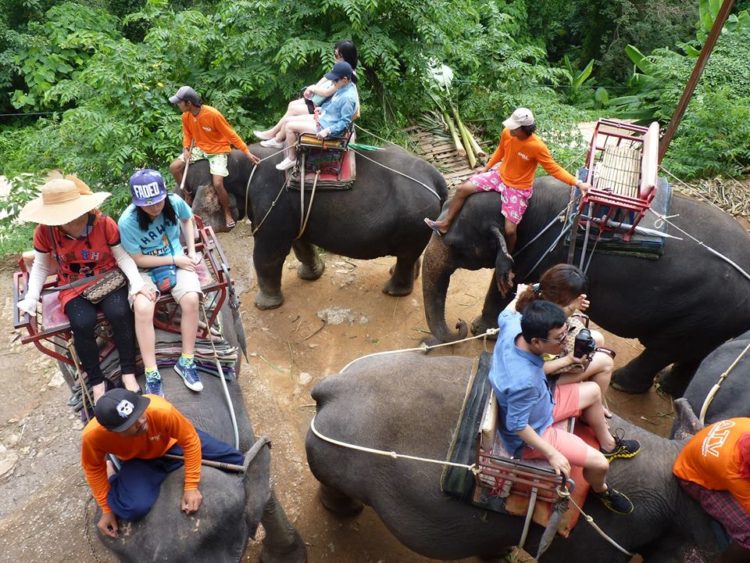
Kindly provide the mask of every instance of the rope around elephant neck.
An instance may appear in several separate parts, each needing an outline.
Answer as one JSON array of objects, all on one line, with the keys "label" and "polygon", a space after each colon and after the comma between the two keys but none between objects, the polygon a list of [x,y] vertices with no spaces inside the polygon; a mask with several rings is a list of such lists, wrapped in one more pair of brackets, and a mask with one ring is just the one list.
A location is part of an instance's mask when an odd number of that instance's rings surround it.
[{"label": "rope around elephant neck", "polygon": [[440,465],[449,466],[467,469],[475,475],[479,474],[479,467],[475,464],[463,464],[449,461],[410,455],[406,454],[400,454],[394,451],[389,451],[366,447],[338,440],[327,436],[318,431],[315,425],[317,413],[311,421],[310,426],[311,430],[315,436],[322,440],[331,444],[350,449],[367,453],[389,457],[393,459],[406,459]]},{"label": "rope around elephant neck", "polygon": [[750,349],[750,345],[749,343],[733,362],[720,376],[718,381],[711,389],[707,395],[701,408],[699,419],[701,424],[705,424],[705,418],[708,409],[723,383],[732,371]]},{"label": "rope around elephant neck", "polygon": [[350,362],[339,371],[342,373],[347,370],[350,366],[359,361],[367,358],[400,353],[416,351],[427,352],[433,349],[457,344],[468,341],[496,335],[500,330],[496,328],[486,329],[484,333],[454,341],[433,345],[422,344],[421,346],[417,347],[402,349],[377,352],[356,358]]},{"label": "rope around elephant neck", "polygon": [[440,201],[442,200],[439,195],[431,188],[425,183],[413,177],[406,174],[395,169],[385,165],[365,155],[361,152],[351,147],[349,149],[361,157],[375,164],[393,172],[410,180],[418,184],[423,187]]}]

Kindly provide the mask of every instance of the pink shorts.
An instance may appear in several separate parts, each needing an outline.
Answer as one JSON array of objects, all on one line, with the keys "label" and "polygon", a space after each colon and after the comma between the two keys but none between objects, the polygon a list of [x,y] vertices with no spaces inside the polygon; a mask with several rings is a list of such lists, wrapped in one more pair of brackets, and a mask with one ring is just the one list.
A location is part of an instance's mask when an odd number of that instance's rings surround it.
[{"label": "pink shorts", "polygon": [[528,204],[528,199],[533,195],[533,188],[525,189],[522,190],[509,187],[504,184],[497,169],[493,167],[490,171],[472,176],[469,180],[475,187],[475,192],[480,192],[495,191],[501,194],[502,208],[502,213],[508,221],[514,224],[519,224]]},{"label": "pink shorts", "polygon": [[[571,465],[584,467],[589,446],[579,437],[564,430],[564,423],[568,418],[580,416],[582,411],[579,407],[579,384],[556,385],[554,394],[555,406],[553,412],[553,424],[544,431],[541,436],[550,443],[568,460]],[[523,458],[530,459],[545,459],[545,455],[532,448],[525,448]]]}]

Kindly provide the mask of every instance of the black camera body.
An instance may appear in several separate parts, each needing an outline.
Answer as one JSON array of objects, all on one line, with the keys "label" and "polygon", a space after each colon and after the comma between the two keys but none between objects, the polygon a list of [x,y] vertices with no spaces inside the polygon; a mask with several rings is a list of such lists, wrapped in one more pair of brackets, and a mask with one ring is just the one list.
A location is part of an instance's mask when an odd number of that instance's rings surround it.
[{"label": "black camera body", "polygon": [[589,357],[593,354],[597,346],[595,341],[591,334],[590,330],[586,328],[582,328],[575,337],[574,344],[574,357],[579,358]]}]

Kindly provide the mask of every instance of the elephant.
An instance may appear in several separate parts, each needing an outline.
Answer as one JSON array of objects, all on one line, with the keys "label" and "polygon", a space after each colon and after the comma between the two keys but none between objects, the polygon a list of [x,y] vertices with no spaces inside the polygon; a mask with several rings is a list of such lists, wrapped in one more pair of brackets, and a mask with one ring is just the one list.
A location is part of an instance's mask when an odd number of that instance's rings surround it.
[{"label": "elephant", "polygon": [[[497,558],[518,543],[525,519],[482,510],[440,492],[441,465],[358,451],[323,441],[310,429],[305,440],[308,465],[320,484],[320,499],[326,508],[340,515],[355,515],[363,503],[372,507],[391,532],[407,547],[426,557],[451,561],[472,556]],[[315,430],[326,437],[364,447],[438,460],[448,460],[448,452],[474,362],[472,358],[404,352],[391,355],[374,355],[356,360],[341,373],[320,381],[311,392],[317,404]],[[636,508],[630,515],[615,515],[590,495],[582,508],[612,538],[630,552],[641,554],[647,562],[683,562],[688,552],[695,556],[691,561],[711,561],[720,550],[708,517],[680,488],[670,469],[683,443],[662,438],[630,424],[615,415],[609,425],[640,441],[643,453],[632,459],[613,462],[606,482],[629,496]],[[631,559],[613,547],[581,518],[568,539],[556,538],[541,560],[606,562],[627,561]],[[543,528],[532,525],[525,547],[532,555],[537,549]]]},{"label": "elephant", "polygon": [[[251,151],[265,160],[256,168],[250,184],[246,210],[246,189],[252,168],[249,160],[237,151],[231,152],[225,186],[236,206],[238,217],[248,216],[254,227],[253,259],[260,287],[254,303],[260,310],[280,307],[284,299],[281,289],[282,265],[291,248],[299,260],[298,277],[307,280],[316,280],[323,274],[324,264],[316,251],[315,245],[340,255],[361,259],[370,259],[395,254],[397,261],[383,290],[388,295],[401,296],[410,294],[419,269],[419,259],[430,237],[430,231],[423,222],[424,217],[436,217],[447,195],[446,181],[430,164],[395,146],[357,156],[357,178],[350,190],[317,190],[314,197],[307,191],[304,206],[313,205],[301,237],[300,231],[305,219],[301,217],[300,192],[283,188],[286,176],[274,166],[282,157],[254,144]],[[224,222],[210,180],[207,161],[197,161],[188,171],[186,188],[195,195],[192,209],[217,230]]]},{"label": "elephant", "polygon": [[[241,561],[249,538],[254,536],[259,522],[263,524],[266,534],[260,560],[271,563],[306,561],[306,548],[300,536],[288,520],[272,489],[270,481],[270,451],[262,446],[244,474],[226,472],[202,465],[200,487],[204,499],[197,513],[188,517],[180,511],[184,474],[183,468],[171,472],[163,483],[156,503],[143,519],[133,522],[121,522],[119,538],[114,539],[99,533],[95,525],[100,516],[100,509],[90,520],[92,531],[96,530],[101,541],[124,562],[154,561],[201,561],[236,562]],[[176,376],[170,377],[164,370],[163,379],[166,398],[199,428],[230,444],[234,443],[232,423],[219,378],[205,375],[202,379],[205,388],[199,395],[189,391]],[[238,381],[228,382],[228,390],[235,410],[241,451],[247,451],[256,441],[245,407]],[[237,342],[227,305],[221,311],[224,336],[231,344]]]},{"label": "elephant", "polygon": [[[661,378],[662,388],[676,396],[680,395],[703,358],[718,345],[750,328],[750,303],[747,277],[698,243],[684,236],[684,240],[666,239],[663,255],[657,260],[595,252],[588,268],[590,309],[586,312],[595,323],[622,337],[639,338],[645,349],[640,355],[614,372],[613,385],[624,392],[641,393],[648,390],[658,372],[673,363],[671,372]],[[512,298],[509,291],[511,272],[515,273],[514,282],[531,282],[552,265],[567,261],[568,246],[559,241],[549,253],[545,254],[561,231],[562,223],[553,220],[569,204],[569,187],[551,177],[536,178],[533,196],[518,229],[517,253],[512,262],[508,257],[503,236],[503,218],[500,212],[500,196],[495,193],[479,193],[469,197],[448,233],[441,237],[433,236],[425,250],[422,277],[425,312],[429,328],[435,341],[446,342],[464,338],[468,330],[462,320],[453,332],[445,322],[445,302],[451,275],[457,269],[495,268],[495,275],[487,292],[481,315],[471,323],[475,334],[497,326],[497,315]],[[702,243],[723,253],[747,272],[750,268],[750,237],[734,219],[711,205],[674,195],[670,211],[674,223],[701,239]],[[543,228],[551,224],[550,228],[524,249]],[[541,258],[538,267],[529,275],[530,271]]]},{"label": "elephant", "polygon": [[750,344],[750,330],[723,344],[707,356],[700,365],[684,394],[684,398],[699,417],[703,405],[713,386],[718,383],[723,373],[729,372],[707,407],[704,423],[708,424],[733,417],[750,417],[750,349],[746,350]]}]

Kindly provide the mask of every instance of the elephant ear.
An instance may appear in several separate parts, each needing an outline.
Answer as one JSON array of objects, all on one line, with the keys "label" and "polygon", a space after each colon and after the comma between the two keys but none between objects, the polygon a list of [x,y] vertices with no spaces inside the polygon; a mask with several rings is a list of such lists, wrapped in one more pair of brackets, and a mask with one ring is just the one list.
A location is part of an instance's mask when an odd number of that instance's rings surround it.
[{"label": "elephant ear", "polygon": [[498,288],[503,297],[507,297],[513,286],[513,279],[514,275],[512,270],[514,263],[512,258],[508,252],[507,245],[504,234],[497,226],[492,226],[491,231],[492,237],[497,241],[497,250],[495,264],[495,277]]},{"label": "elephant ear", "polygon": [[694,412],[686,398],[679,398],[674,401],[675,416],[671,436],[675,440],[681,440],[691,437],[704,427]]}]

